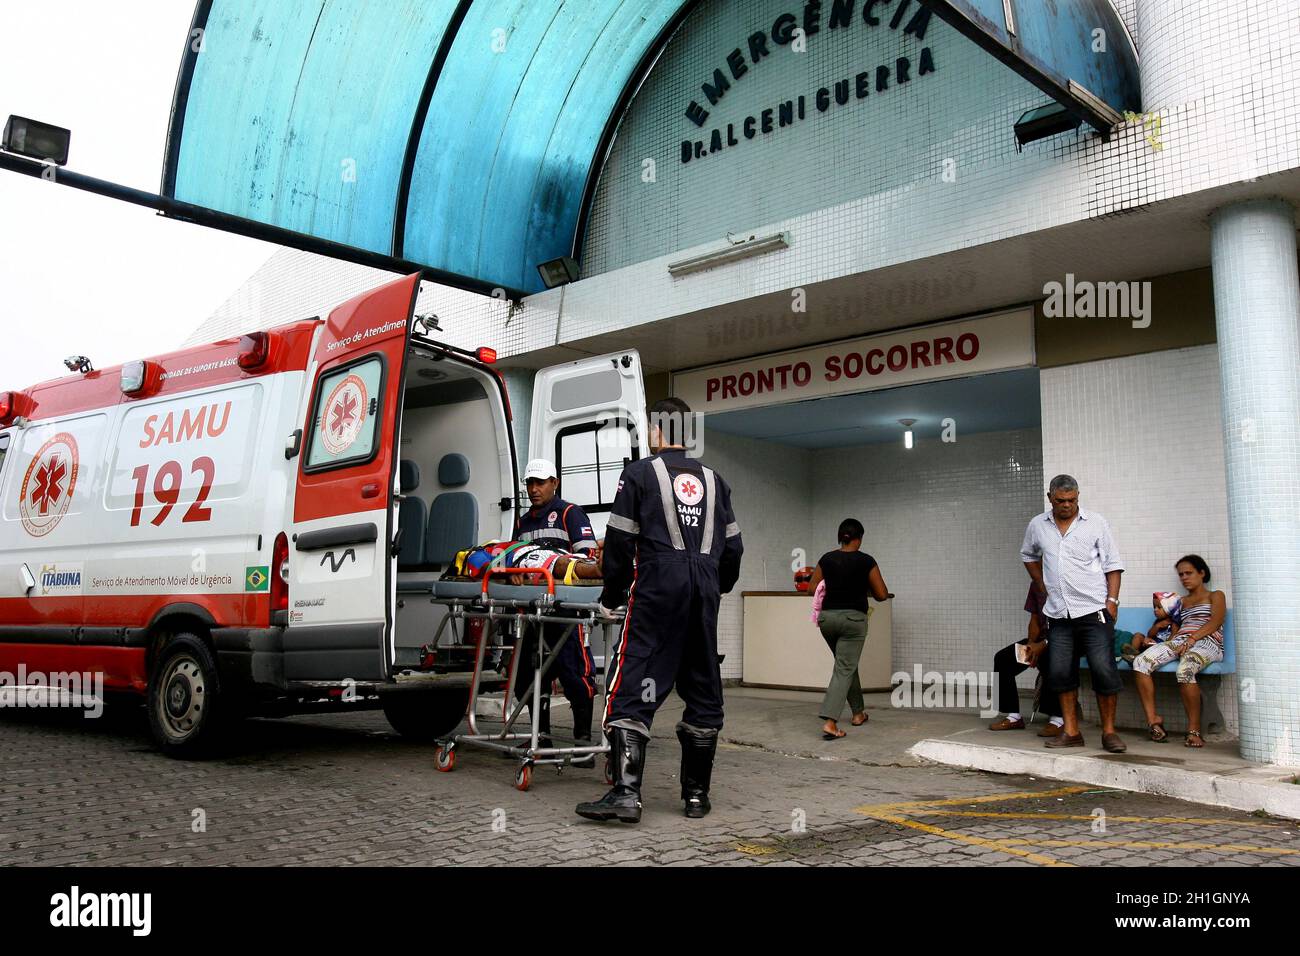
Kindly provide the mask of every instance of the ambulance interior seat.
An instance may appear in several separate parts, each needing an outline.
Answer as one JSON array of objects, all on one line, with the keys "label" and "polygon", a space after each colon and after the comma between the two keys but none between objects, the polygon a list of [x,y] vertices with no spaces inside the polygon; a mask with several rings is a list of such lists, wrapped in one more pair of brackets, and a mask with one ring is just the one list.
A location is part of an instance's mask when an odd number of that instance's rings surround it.
[{"label": "ambulance interior seat", "polygon": [[[446,491],[434,497],[429,513],[423,559],[425,563],[445,567],[452,562],[459,551],[475,547],[478,543],[478,504],[474,495],[465,491]],[[450,453],[443,456],[438,465],[438,481],[444,487],[462,487],[468,484],[470,477],[469,460],[464,454]]]},{"label": "ambulance interior seat", "polygon": [[401,538],[398,560],[398,570],[417,569],[425,563],[425,550],[428,520],[428,507],[425,501],[415,494],[420,484],[420,471],[417,462],[404,458],[399,464],[399,480],[401,493],[404,497],[399,506],[398,524]]}]

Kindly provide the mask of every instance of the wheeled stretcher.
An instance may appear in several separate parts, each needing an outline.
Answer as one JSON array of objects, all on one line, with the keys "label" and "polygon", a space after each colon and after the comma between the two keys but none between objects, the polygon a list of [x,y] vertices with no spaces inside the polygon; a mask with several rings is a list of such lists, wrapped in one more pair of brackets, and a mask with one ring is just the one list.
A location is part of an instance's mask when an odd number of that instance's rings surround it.
[{"label": "wheeled stretcher", "polygon": [[[519,762],[514,784],[521,792],[530,789],[535,765],[554,764],[558,769],[588,755],[605,755],[605,780],[612,780],[608,762],[609,744],[602,727],[599,744],[580,745],[570,737],[570,746],[555,746],[556,733],[551,731],[552,746],[542,747],[539,725],[544,676],[568,640],[579,639],[578,627],[605,628],[605,648],[613,648],[613,638],[626,612],[620,607],[610,618],[602,615],[598,599],[601,589],[588,585],[557,585],[549,569],[488,568],[480,581],[426,581],[415,587],[403,587],[403,594],[426,593],[432,602],[448,608],[432,642],[423,649],[430,657],[438,651],[471,650],[475,656],[467,713],[468,732],[448,737],[436,751],[436,769],[448,773],[455,768],[457,746],[467,745],[482,747],[515,756]],[[489,651],[495,657],[509,653],[508,674],[499,731],[481,729],[478,707]],[[532,642],[535,664],[531,685],[518,701],[514,700],[520,660],[516,650],[523,646],[525,627],[546,624],[568,625],[549,650],[540,638]],[[540,584],[509,584],[500,578],[517,576],[542,579]],[[525,732],[515,727],[525,705],[529,710],[529,726]],[[605,685],[607,689],[613,655],[605,653]],[[481,620],[479,628],[469,625]]]}]

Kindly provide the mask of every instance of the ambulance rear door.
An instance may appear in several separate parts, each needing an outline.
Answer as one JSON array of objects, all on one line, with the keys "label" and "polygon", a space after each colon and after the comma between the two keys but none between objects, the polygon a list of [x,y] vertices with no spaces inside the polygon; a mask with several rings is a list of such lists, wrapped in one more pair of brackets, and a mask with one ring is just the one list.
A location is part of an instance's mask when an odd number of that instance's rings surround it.
[{"label": "ambulance rear door", "polygon": [[284,638],[284,677],[290,681],[373,681],[387,678],[392,651],[396,587],[396,489],[403,373],[419,276],[415,273],[347,301],[330,314],[315,348],[313,381],[306,396],[297,473],[293,518],[287,542],[288,591],[287,626]]},{"label": "ambulance rear door", "polygon": [[622,469],[626,462],[649,455],[643,379],[639,354],[631,349],[538,370],[534,383],[529,448],[529,458],[546,457],[555,463],[560,481],[557,493],[565,500],[582,506],[592,522],[593,535],[602,540]]}]

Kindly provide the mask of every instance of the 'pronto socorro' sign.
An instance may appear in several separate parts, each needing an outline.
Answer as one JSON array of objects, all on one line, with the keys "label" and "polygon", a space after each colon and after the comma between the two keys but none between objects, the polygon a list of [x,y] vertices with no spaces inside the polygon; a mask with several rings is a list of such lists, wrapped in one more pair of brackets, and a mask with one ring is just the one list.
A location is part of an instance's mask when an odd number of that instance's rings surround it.
[{"label": "'pronto socorro' sign", "polygon": [[[686,118],[703,130],[710,116],[709,107],[717,107],[730,89],[766,58],[797,44],[805,44],[825,27],[827,33],[846,35],[856,26],[861,29],[891,29],[922,42],[931,19],[931,10],[910,0],[808,0],[798,14],[787,12],[777,17],[770,30],[753,31],[742,45],[733,49],[700,87],[705,104],[693,99],[685,110]],[[934,57],[930,47],[922,47],[911,56],[894,56],[889,63],[874,64],[851,75],[840,77],[816,89],[793,95],[736,122],[713,128],[704,139],[689,138],[681,143],[681,163],[698,160],[764,134],[796,125],[809,117],[901,87],[936,70]],[[892,16],[885,8],[893,5]]]},{"label": "'pronto socorro' sign", "polygon": [[717,412],[797,401],[1030,366],[1034,364],[1032,309],[1022,309],[1000,314],[901,331],[747,359],[673,374],[672,394],[685,400],[695,412]]}]

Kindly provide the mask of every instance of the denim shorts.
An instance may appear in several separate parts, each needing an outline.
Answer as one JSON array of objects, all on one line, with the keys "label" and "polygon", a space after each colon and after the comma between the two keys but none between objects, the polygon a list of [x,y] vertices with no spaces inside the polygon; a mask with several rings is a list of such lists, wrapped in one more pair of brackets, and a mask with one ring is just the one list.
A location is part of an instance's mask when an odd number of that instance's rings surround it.
[{"label": "denim shorts", "polygon": [[1108,695],[1119,693],[1122,685],[1114,657],[1114,621],[1101,610],[1073,618],[1049,619],[1049,634],[1047,682],[1049,688],[1059,693],[1075,691],[1079,685],[1079,658],[1086,655],[1092,676],[1093,689],[1097,694]]}]

